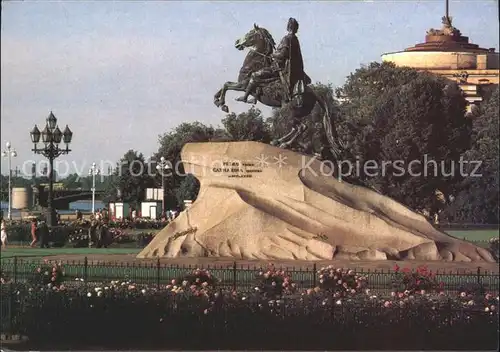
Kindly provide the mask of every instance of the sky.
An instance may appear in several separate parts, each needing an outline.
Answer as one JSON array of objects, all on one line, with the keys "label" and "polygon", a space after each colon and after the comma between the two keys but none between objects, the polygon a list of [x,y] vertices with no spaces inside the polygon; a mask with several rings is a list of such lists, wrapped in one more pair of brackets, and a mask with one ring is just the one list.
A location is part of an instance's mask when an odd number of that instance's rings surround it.
[{"label": "sky", "polygon": [[[428,28],[440,28],[445,9],[445,0],[419,1],[302,1],[298,2],[248,1],[58,1],[41,0],[37,1],[2,1],[1,26],[1,150],[9,140],[19,155],[12,159],[12,168],[28,175],[30,162],[35,161],[41,170],[44,158],[33,153],[29,133],[35,123],[42,129],[51,110],[57,118],[62,131],[67,123],[73,132],[72,152],[57,159],[60,175],[76,172],[85,175],[93,161],[107,171],[107,165],[115,164],[128,149],[135,149],[148,157],[158,150],[158,136],[171,130],[181,123],[199,121],[217,127],[225,114],[213,105],[213,96],[225,81],[235,81],[246,53],[234,49],[234,42],[252,28],[255,23],[269,30],[278,42],[285,33],[288,17],[295,17],[300,25],[299,34],[306,72],[316,82],[342,85],[349,74],[364,64],[381,60],[382,53],[398,51],[422,42]],[[498,48],[499,36],[498,1],[473,0],[469,1],[450,1],[450,11],[454,25],[476,45]],[[249,109],[250,105],[233,101],[240,93],[229,92],[227,98],[229,110],[239,113]],[[8,174],[7,158],[2,158],[2,174]],[[270,116],[271,110],[258,103],[265,116]]]}]

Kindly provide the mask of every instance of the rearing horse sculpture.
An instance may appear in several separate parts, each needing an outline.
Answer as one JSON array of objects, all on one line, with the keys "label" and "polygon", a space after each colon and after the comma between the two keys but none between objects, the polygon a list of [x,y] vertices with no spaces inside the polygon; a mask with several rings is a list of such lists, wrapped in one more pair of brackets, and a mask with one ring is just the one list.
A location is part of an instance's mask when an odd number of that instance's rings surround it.
[{"label": "rearing horse sculpture", "polygon": [[[236,49],[241,50],[245,48],[250,48],[238,76],[238,82],[226,82],[223,87],[214,95],[214,104],[225,112],[229,112],[225,99],[227,91],[245,91],[249,82],[251,73],[273,64],[271,56],[275,48],[275,41],[269,32],[264,28],[260,27],[255,24],[253,29],[248,32],[243,38],[236,41],[235,45]],[[328,105],[324,99],[315,94],[310,87],[306,86],[301,96],[301,105],[291,103],[290,116],[293,122],[293,128],[289,133],[272,143],[283,148],[290,148],[297,139],[308,128],[301,120],[311,112],[317,102],[324,111],[323,125],[329,144],[329,148],[335,159],[340,160],[342,147],[328,109]],[[252,103],[260,102],[265,105],[278,108],[285,106],[284,91],[280,78],[262,79],[252,93]]]}]

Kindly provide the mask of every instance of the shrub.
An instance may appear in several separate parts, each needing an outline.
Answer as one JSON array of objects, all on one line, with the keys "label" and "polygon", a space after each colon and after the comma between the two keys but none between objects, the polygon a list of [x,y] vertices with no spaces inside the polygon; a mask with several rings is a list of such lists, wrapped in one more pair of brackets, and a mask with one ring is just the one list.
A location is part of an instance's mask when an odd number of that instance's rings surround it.
[{"label": "shrub", "polygon": [[211,290],[215,289],[219,281],[219,280],[211,274],[208,270],[204,269],[195,269],[184,276],[176,280],[172,280],[171,284],[172,284],[174,290],[180,289],[181,290],[188,288],[193,291],[197,291],[201,289],[206,290]]},{"label": "shrub", "polygon": [[436,274],[429,270],[426,265],[419,266],[415,271],[408,268],[404,268],[402,269],[396,264],[394,268],[394,275],[392,281],[393,287],[396,293],[400,293],[404,292],[408,294],[413,294],[417,292],[429,293],[443,290],[443,284],[436,280]]},{"label": "shrub", "polygon": [[366,276],[357,274],[352,270],[336,268],[330,265],[322,268],[318,271],[319,281],[318,287],[322,290],[334,293],[336,297],[344,297],[348,295],[352,295],[364,292],[367,286],[367,280]]},{"label": "shrub", "polygon": [[45,263],[36,268],[35,272],[32,279],[30,280],[33,285],[38,286],[47,287],[45,286],[54,287],[59,287],[63,284],[65,274],[62,265],[59,263],[53,263],[43,262]]},{"label": "shrub", "polygon": [[283,270],[277,270],[273,265],[269,265],[267,270],[259,272],[257,276],[258,285],[256,287],[256,291],[268,298],[278,298],[285,294],[291,294],[296,292],[296,284],[292,280],[291,276]]}]

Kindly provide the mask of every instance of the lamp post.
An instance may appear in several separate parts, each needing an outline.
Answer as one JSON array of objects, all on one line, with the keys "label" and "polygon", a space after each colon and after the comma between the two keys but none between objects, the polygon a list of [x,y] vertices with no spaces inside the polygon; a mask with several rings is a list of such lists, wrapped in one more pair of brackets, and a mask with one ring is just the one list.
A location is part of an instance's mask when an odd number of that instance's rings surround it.
[{"label": "lamp post", "polygon": [[92,194],[92,214],[95,214],[95,180],[96,176],[100,173],[100,171],[97,167],[95,162],[94,162],[89,170],[89,175],[93,176],[92,177],[92,190],[91,188]]},{"label": "lamp post", "polygon": [[[53,173],[53,163],[55,159],[61,155],[70,153],[69,145],[71,142],[73,133],[72,132],[67,125],[62,133],[57,124],[57,119],[51,111],[46,121],[46,127],[40,132],[36,124],[30,133],[32,142],[34,143],[34,148],[31,150],[36,154],[44,155],[49,161],[49,189],[47,209],[47,224],[49,227],[54,226],[57,222],[56,214],[53,208],[53,184],[54,180]],[[39,148],[37,147],[41,137],[42,139],[43,147]],[[62,140],[65,144],[65,148],[59,148]]]},{"label": "lamp post", "polygon": [[160,161],[156,167],[157,170],[160,171],[161,175],[162,185],[162,217],[165,213],[165,177],[167,173],[170,174],[171,169],[172,169],[169,162],[162,156],[160,159]]},{"label": "lamp post", "polygon": [[13,147],[11,146],[10,142],[6,142],[6,149],[2,152],[2,156],[8,158],[8,168],[9,172],[8,179],[8,214],[7,216],[8,220],[12,220],[11,207],[11,203],[12,205],[11,198],[12,190],[11,179],[12,171],[11,162],[11,158],[17,156],[17,154]]}]

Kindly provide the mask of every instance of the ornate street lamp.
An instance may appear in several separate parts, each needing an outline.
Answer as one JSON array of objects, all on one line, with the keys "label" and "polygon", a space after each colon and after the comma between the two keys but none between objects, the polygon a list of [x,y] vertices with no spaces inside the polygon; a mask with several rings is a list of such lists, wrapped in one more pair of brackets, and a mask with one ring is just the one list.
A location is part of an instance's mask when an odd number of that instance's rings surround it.
[{"label": "ornate street lamp", "polygon": [[160,161],[156,167],[157,170],[161,173],[162,187],[162,217],[165,213],[165,176],[169,176],[171,175],[172,167],[171,167],[169,162],[162,156],[160,159]]},{"label": "ornate street lamp", "polygon": [[89,175],[92,176],[92,214],[95,214],[95,189],[96,191],[95,184],[95,180],[96,176],[100,173],[100,171],[97,167],[95,162],[94,162],[89,170]]},{"label": "ornate street lamp", "polygon": [[12,171],[11,162],[11,158],[17,156],[15,149],[11,146],[10,142],[6,142],[6,149],[2,152],[2,156],[8,158],[8,168],[9,172],[8,179],[8,213],[7,217],[9,221],[10,220],[12,219],[11,209],[12,205],[11,198],[12,190],[11,179]]},{"label": "ornate street lamp", "polygon": [[[53,207],[53,185],[54,181],[53,176],[53,163],[56,158],[63,154],[67,154],[70,152],[69,145],[71,142],[73,134],[67,125],[64,131],[62,133],[57,124],[57,119],[51,111],[46,121],[46,124],[41,133],[36,124],[30,133],[31,139],[34,145],[33,152],[45,156],[49,161],[49,187],[47,217],[47,223],[49,227],[56,225],[57,221],[56,213]],[[43,147],[39,148],[38,144],[42,138]],[[60,144],[62,140],[66,147],[61,149]]]}]

